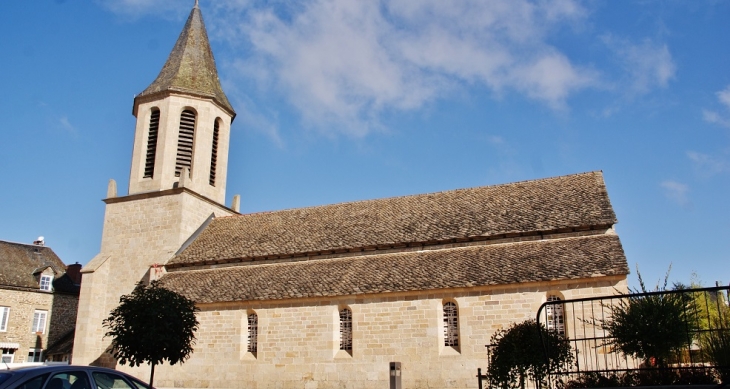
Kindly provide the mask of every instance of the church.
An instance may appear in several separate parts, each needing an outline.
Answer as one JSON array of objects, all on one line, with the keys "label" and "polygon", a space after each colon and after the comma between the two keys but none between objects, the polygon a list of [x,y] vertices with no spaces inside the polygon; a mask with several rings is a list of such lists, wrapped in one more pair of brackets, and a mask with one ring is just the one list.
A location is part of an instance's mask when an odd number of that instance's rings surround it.
[{"label": "church", "polygon": [[[118,195],[115,182],[109,183],[100,252],[81,271],[83,276],[72,363],[114,366],[146,380],[150,368],[119,366],[107,351],[110,342],[101,323],[123,295],[131,292],[137,282],[159,279],[163,286],[193,299],[201,310],[194,354],[182,365],[156,367],[156,387],[215,388],[388,388],[391,362],[399,362],[398,376],[404,388],[476,388],[476,369],[487,367],[487,345],[494,331],[533,317],[544,301],[614,294],[627,288],[628,263],[613,225],[617,222],[601,172],[595,172],[450,191],[241,215],[237,197],[227,206],[225,200],[230,127],[236,113],[222,89],[199,6],[197,2],[158,77],[132,102],[136,122],[128,194]],[[570,324],[557,317],[546,325],[571,336]]]}]

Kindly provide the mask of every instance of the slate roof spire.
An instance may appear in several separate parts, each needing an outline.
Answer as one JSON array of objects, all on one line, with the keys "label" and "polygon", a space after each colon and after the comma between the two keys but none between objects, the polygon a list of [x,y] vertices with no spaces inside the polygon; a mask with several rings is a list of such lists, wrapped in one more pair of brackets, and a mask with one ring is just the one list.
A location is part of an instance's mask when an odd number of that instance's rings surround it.
[{"label": "slate roof spire", "polygon": [[142,100],[147,101],[152,98],[174,92],[209,98],[235,117],[235,112],[222,89],[219,79],[215,62],[208,38],[201,11],[196,0],[185,25],[166,62],[156,79],[141,93],[134,98],[134,111]]}]

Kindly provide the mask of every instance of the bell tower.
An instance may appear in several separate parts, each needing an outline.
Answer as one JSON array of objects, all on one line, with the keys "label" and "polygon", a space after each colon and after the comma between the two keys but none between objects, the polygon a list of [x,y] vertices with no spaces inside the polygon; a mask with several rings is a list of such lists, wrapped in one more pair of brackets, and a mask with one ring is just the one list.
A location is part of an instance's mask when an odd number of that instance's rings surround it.
[{"label": "bell tower", "polygon": [[158,76],[144,91],[134,98],[133,113],[137,119],[129,184],[129,195],[185,187],[222,205],[225,200],[226,179],[230,126],[235,116],[235,112],[222,89],[200,9],[197,0],[173,49]]},{"label": "bell tower", "polygon": [[108,188],[100,252],[83,267],[73,354],[73,363],[115,366],[114,358],[107,352],[110,340],[104,338],[103,321],[108,313],[118,305],[120,296],[131,293],[137,283],[153,280],[164,273],[164,265],[195,233],[214,217],[237,215],[237,202],[230,208],[224,206],[230,129],[235,113],[221,87],[200,9],[197,0],[184,27],[158,77],[141,93],[135,97],[133,107],[136,123],[128,195],[118,195],[115,181],[111,180]]}]

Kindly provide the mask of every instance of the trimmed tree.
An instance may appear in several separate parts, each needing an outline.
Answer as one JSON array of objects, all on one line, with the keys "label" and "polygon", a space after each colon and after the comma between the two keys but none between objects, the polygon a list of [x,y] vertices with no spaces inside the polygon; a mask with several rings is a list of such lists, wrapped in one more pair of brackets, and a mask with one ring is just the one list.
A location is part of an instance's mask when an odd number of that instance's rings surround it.
[{"label": "trimmed tree", "polygon": [[542,324],[538,325],[535,320],[527,320],[517,324],[513,323],[507,330],[499,330],[492,336],[491,341],[493,347],[490,357],[487,373],[492,385],[503,389],[516,388],[524,388],[528,379],[544,385],[548,373],[564,367],[572,363],[573,359],[570,345],[566,338],[555,331],[547,330]]},{"label": "trimmed tree", "polygon": [[195,341],[195,333],[199,324],[195,315],[199,310],[193,301],[173,291],[163,288],[156,280],[148,286],[139,283],[131,294],[122,296],[118,307],[112,310],[103,324],[108,330],[104,336],[112,338],[111,350],[114,357],[122,365],[138,366],[144,363],[150,364],[151,368],[149,384],[153,385],[155,366],[167,360],[172,365],[186,361],[192,352]]}]

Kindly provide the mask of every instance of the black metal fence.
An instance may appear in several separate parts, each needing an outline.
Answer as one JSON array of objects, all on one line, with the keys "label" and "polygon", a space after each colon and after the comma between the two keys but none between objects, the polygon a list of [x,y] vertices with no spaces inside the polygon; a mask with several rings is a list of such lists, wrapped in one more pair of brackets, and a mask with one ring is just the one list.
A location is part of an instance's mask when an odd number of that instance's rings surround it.
[{"label": "black metal fence", "polygon": [[[560,333],[569,344],[573,360],[550,370],[542,379],[527,382],[526,387],[573,388],[582,387],[633,386],[730,383],[730,308],[727,304],[730,299],[730,286],[688,289],[563,300],[554,299],[543,304],[537,312],[536,322],[549,330]],[[488,372],[478,371],[479,387],[499,387],[499,383],[489,382]],[[544,354],[546,359],[552,346],[543,338],[543,350],[534,350]],[[494,345],[487,345],[489,359]]]},{"label": "black metal fence", "polygon": [[[730,309],[727,305],[730,287],[718,287],[674,290],[566,300],[548,301],[541,306],[536,317],[537,322],[549,329],[563,332],[574,353],[574,361],[555,371],[550,371],[546,381],[553,386],[572,381],[585,384],[591,383],[583,381],[607,381],[614,380],[621,384],[642,383],[642,376],[648,382],[662,383],[709,384],[709,377],[718,380],[727,379],[730,361],[730,350],[725,343],[730,339]],[[721,355],[713,355],[712,348],[724,347],[714,351],[727,354],[724,359]],[[544,350],[547,356],[550,345],[544,342]]]}]

